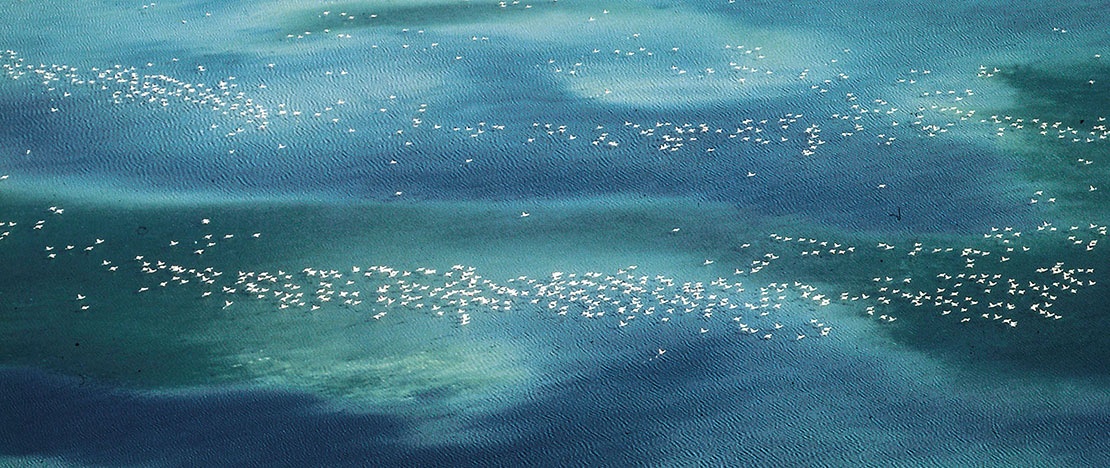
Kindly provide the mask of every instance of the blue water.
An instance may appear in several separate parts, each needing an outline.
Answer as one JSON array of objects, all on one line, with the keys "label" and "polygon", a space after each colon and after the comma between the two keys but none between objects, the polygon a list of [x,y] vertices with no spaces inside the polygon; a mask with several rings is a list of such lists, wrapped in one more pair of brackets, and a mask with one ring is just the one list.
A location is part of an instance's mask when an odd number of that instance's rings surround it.
[{"label": "blue water", "polygon": [[317,4],[272,0],[261,2],[7,2],[0,51],[0,422],[0,460],[12,465],[547,466],[1106,466],[1108,410],[1105,245],[1110,74],[1106,8],[1098,1],[1045,6],[1016,2],[798,4],[770,1],[597,2],[385,1]]}]

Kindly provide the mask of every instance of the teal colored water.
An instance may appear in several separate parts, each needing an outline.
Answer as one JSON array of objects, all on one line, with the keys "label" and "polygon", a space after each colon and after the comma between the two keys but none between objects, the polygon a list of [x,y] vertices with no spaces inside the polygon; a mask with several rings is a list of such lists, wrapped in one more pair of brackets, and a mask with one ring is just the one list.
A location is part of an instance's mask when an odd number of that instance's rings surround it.
[{"label": "teal colored water", "polygon": [[324,6],[274,0],[218,3],[10,2],[0,46],[0,421],[0,460],[12,465],[547,466],[1106,466],[1108,413],[1107,212],[1108,19],[1097,1],[1042,8],[1019,2],[792,4],[777,2],[499,2],[451,0],[332,2]]}]

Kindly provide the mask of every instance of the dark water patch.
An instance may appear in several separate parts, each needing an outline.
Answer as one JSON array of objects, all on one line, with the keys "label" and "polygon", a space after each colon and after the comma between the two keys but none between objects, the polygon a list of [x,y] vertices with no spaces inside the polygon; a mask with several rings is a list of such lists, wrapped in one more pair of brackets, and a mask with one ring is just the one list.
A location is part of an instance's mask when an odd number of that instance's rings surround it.
[{"label": "dark water patch", "polygon": [[[620,359],[547,387],[531,401],[494,415],[480,426],[503,426],[509,434],[520,434],[510,446],[527,460],[567,460],[594,465],[635,465],[661,459],[677,464],[720,462],[724,464],[750,463],[835,464],[847,459],[866,463],[952,463],[954,459],[1003,466],[970,447],[989,443],[1003,455],[1020,449],[1003,441],[1017,433],[998,434],[960,402],[924,388],[911,391],[885,386],[884,371],[850,357],[784,349],[793,343],[780,343],[780,347],[746,346],[729,338],[666,343],[667,355],[623,363]],[[521,420],[543,421],[542,425],[518,425]]]},{"label": "dark water patch", "polygon": [[[1014,134],[1007,137],[1020,139],[1021,144],[1016,152],[1023,162],[1019,170],[1028,179],[1045,184],[1052,196],[1067,204],[1067,211],[1086,213],[1093,218],[1106,215],[1105,192],[1098,190],[1110,177],[1110,173],[1103,162],[1110,156],[1110,146],[1107,139],[1110,114],[1110,66],[1088,60],[1070,61],[1051,60],[1047,63],[1038,62],[1017,64],[1003,69],[996,75],[1016,91],[1013,107],[991,110],[1000,116],[994,122]],[[1014,119],[1023,119],[1023,128],[1015,128]]]},{"label": "dark water patch", "polygon": [[[0,326],[4,338],[0,342],[0,359],[7,364],[38,366],[60,372],[146,386],[172,386],[239,378],[243,377],[220,363],[222,357],[210,347],[216,344],[203,337],[212,319],[219,321],[214,301],[196,300],[183,301],[173,295],[157,294],[142,297],[137,293],[139,275],[125,263],[138,253],[151,253],[151,245],[172,236],[178,222],[172,215],[147,213],[144,217],[122,210],[103,210],[82,214],[80,206],[71,206],[63,216],[48,213],[45,206],[13,203],[10,199],[2,208],[6,220],[19,220],[0,246],[0,278]],[[41,230],[32,228],[39,219],[46,221]],[[111,272],[104,260],[123,269]]]},{"label": "dark water patch", "polygon": [[1051,123],[1059,121],[1070,127],[1089,128],[1097,124],[1097,117],[1107,117],[1110,112],[1110,66],[1088,62],[1068,62],[1059,65],[1018,64],[1004,68],[996,75],[1018,92],[1015,111],[1020,110],[1020,115],[1038,117]]},{"label": "dark water patch", "polygon": [[[19,134],[14,140],[20,145],[5,162],[9,170],[21,170],[33,174],[70,176],[82,174],[95,179],[144,180],[157,185],[164,173],[185,172],[210,157],[224,145],[205,130],[214,121],[201,106],[176,103],[168,109],[145,103],[114,103],[110,95],[84,92],[78,89],[72,96],[63,98],[61,92],[48,94],[33,93],[17,98],[3,100],[5,128]],[[171,174],[168,179],[181,181],[180,177]]]},{"label": "dark water patch", "polygon": [[[561,379],[533,394],[528,400],[465,422],[466,428],[492,437],[460,442],[457,433],[423,432],[422,421],[383,414],[336,411],[312,396],[277,391],[241,390],[191,392],[176,396],[147,395],[106,388],[95,382],[49,376],[30,371],[10,370],[0,373],[0,403],[5,419],[21,429],[0,435],[0,451],[10,455],[40,455],[111,466],[139,463],[238,465],[251,464],[426,466],[547,466],[554,463],[599,466],[635,466],[668,463],[800,463],[818,465],[854,460],[863,463],[949,463],[1006,464],[990,457],[1004,457],[1029,440],[1048,443],[1052,452],[1043,455],[1100,463],[1098,449],[1075,455],[1077,444],[1089,442],[1097,449],[1101,415],[1050,416],[1010,414],[986,417],[926,388],[910,391],[885,385],[882,368],[843,356],[821,356],[805,352],[795,355],[739,345],[732,340],[703,340],[698,343],[669,343],[668,354],[656,359],[621,363],[609,356],[571,378]],[[406,440],[420,430],[424,444]],[[975,448],[989,445],[989,453]]]},{"label": "dark water patch", "polygon": [[1093,447],[1103,447],[1106,440],[1096,435],[1100,430],[1110,425],[1110,412],[1103,408],[1099,408],[1087,413],[1060,413],[1031,417],[1009,422],[1003,425],[1003,431],[1020,434],[1052,433],[1062,435],[1049,448],[1047,454],[1072,466],[1102,466],[1108,462],[1105,448],[1089,449]]},{"label": "dark water patch", "polygon": [[[890,311],[899,321],[883,329],[899,343],[921,351],[961,368],[993,373],[1010,378],[1029,378],[1048,381],[1069,380],[1103,385],[1110,377],[1105,364],[1110,357],[1110,338],[1104,332],[1110,325],[1110,320],[1102,312],[1104,303],[1110,295],[1104,286],[1096,286],[1074,295],[1061,291],[1050,309],[1064,317],[1059,320],[1040,316],[1025,305],[1015,314],[985,307],[990,300],[986,299],[966,313],[953,312],[950,316],[941,316],[938,308],[897,305]],[[1015,328],[994,317],[1003,313],[1019,322]],[[960,317],[971,316],[972,322],[960,324]],[[1104,273],[1096,277],[1101,284],[1107,279]],[[991,317],[981,317],[985,313]]]},{"label": "dark water patch", "polygon": [[[0,452],[17,456],[38,455],[57,457],[78,463],[106,466],[157,465],[183,466],[190,465],[231,466],[256,465],[283,466],[349,466],[390,465],[402,459],[405,450],[387,445],[407,430],[401,419],[383,415],[363,415],[325,410],[322,401],[307,395],[273,391],[241,390],[213,391],[177,396],[154,396],[122,391],[81,379],[57,377],[27,370],[7,370],[0,372],[0,410],[8,428],[0,437]],[[428,452],[423,459],[435,459]]]}]

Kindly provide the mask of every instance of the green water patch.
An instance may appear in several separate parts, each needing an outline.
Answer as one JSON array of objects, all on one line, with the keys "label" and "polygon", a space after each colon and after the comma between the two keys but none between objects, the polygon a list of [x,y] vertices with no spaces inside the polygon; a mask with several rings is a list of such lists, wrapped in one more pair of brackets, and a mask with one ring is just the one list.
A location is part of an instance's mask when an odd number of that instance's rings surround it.
[{"label": "green water patch", "polygon": [[[27,366],[129,386],[164,389],[227,384],[270,384],[373,404],[408,405],[430,411],[464,411],[466,402],[495,389],[522,388],[531,372],[518,362],[512,343],[471,327],[462,332],[453,316],[438,321],[425,316],[395,314],[383,323],[373,319],[372,291],[367,291],[367,307],[339,305],[318,310],[305,308],[282,310],[236,280],[249,275],[322,265],[345,269],[367,262],[408,258],[416,264],[422,255],[382,232],[412,228],[405,216],[370,209],[355,217],[346,207],[325,208],[313,205],[153,203],[147,206],[105,206],[102,202],[8,198],[0,210],[7,234],[0,242],[0,362],[6,365]],[[266,288],[280,289],[288,279],[282,277]],[[366,226],[392,226],[377,231]]]},{"label": "green water patch", "polygon": [[[404,300],[392,292],[375,293],[374,289],[394,282],[380,269],[368,280],[360,273],[375,265],[388,266],[411,286],[449,281],[444,272],[476,270],[482,277],[502,285],[519,274],[543,280],[554,272],[614,274],[618,269],[638,264],[637,275],[663,275],[677,281],[742,282],[753,296],[737,300],[759,300],[760,288],[778,282],[805,314],[837,326],[838,313],[871,320],[898,343],[963,364],[1057,372],[1051,361],[1028,357],[1019,350],[1067,348],[1074,354],[1066,375],[1078,375],[1106,355],[1103,339],[1076,324],[1089,323],[1102,290],[1091,286],[1072,298],[1051,299],[1064,319],[1039,318],[1023,301],[1005,318],[1016,318],[1021,326],[1011,329],[992,319],[959,323],[960,312],[940,317],[942,307],[909,307],[899,293],[950,288],[965,265],[967,248],[979,256],[974,270],[1025,283],[1050,284],[1061,279],[1035,270],[1062,262],[1069,268],[1096,266],[1085,246],[1104,235],[1086,226],[1018,235],[1008,227],[995,234],[917,236],[911,233],[849,233],[794,218],[769,218],[724,205],[685,200],[619,199],[497,203],[352,203],[257,201],[228,202],[73,199],[7,197],[0,219],[19,221],[0,243],[0,271],[6,280],[0,287],[0,357],[6,365],[26,365],[147,387],[184,387],[222,383],[269,383],[370,402],[435,406],[448,413],[477,397],[512,388],[525,389],[536,377],[530,353],[496,325],[500,313],[534,314],[526,305],[507,313],[471,308],[475,324],[462,325],[454,306],[443,316],[429,310],[444,301],[424,299],[425,310],[376,304],[379,294]],[[1002,285],[992,294],[972,289],[968,279],[960,296],[971,314],[981,314],[963,296],[974,296],[980,306],[1007,298]],[[327,303],[316,299],[317,289],[362,291],[358,305],[336,294]],[[320,308],[275,298],[296,291]],[[328,279],[303,273],[305,269],[335,272]],[[420,272],[422,267],[441,270],[435,277]],[[897,316],[898,322],[884,323],[881,315]],[[1100,281],[1098,275],[1083,275],[1083,281]],[[1055,286],[1053,295],[1070,294]]]},{"label": "green water patch", "polygon": [[395,2],[375,2],[371,6],[365,2],[332,4],[324,8],[288,12],[280,22],[283,30],[293,34],[300,34],[304,32],[341,31],[364,28],[412,28],[493,23],[501,24],[523,11],[536,12],[550,10],[553,4],[544,2],[526,5],[518,2],[507,2],[502,6],[493,1]]},{"label": "green water patch", "polygon": [[[754,252],[768,252],[775,257],[760,272],[737,277],[751,285],[775,281],[799,282],[816,288],[804,303],[817,318],[828,321],[836,328],[845,313],[871,321],[869,328],[891,345],[921,353],[957,368],[1021,377],[1106,381],[1105,361],[1110,357],[1110,340],[1104,332],[1110,321],[1100,310],[1110,294],[1104,248],[1105,226],[1085,224],[1077,225],[999,226],[984,233],[938,234],[841,232],[803,224],[773,232],[773,238],[753,243]],[[843,308],[825,310],[817,294]]]},{"label": "green water patch", "polygon": [[1015,91],[1012,106],[985,110],[990,114],[995,114],[994,122],[997,127],[1005,129],[1004,148],[1021,157],[1025,162],[1020,169],[1024,177],[1045,187],[1047,194],[1042,197],[1032,197],[1042,204],[1050,197],[1060,204],[1049,213],[1058,215],[1105,217],[1108,213],[1103,185],[1110,181],[1110,169],[1106,163],[1110,155],[1110,134],[1107,130],[1110,116],[1110,67],[1098,62],[1074,61],[1076,62],[1023,64],[1005,67],[995,76]]},{"label": "green water patch", "polygon": [[1043,116],[1042,120],[1051,119],[1073,127],[1096,124],[1098,117],[1107,117],[1110,112],[1110,67],[1099,63],[1073,62],[1049,66],[1034,64],[1019,64],[1004,68],[996,76],[1017,91],[1015,111],[1021,111],[1018,115]]},{"label": "green water patch", "polygon": [[[883,325],[882,330],[898,343],[963,369],[988,371],[1017,378],[1093,380],[1104,383],[1109,376],[1105,363],[1110,357],[1110,338],[1104,332],[1110,324],[1110,319],[1102,311],[1110,293],[1105,285],[1109,276],[1099,268],[1107,261],[1106,252],[1053,243],[1034,246],[1033,250],[1000,263],[994,253],[975,261],[972,269],[952,260],[916,259],[906,269],[915,278],[911,283],[898,285],[907,292],[926,292],[928,297],[917,302],[886,292],[893,302],[878,307],[878,312],[897,317],[897,321]],[[1057,273],[1052,273],[1054,265],[1061,265]]]},{"label": "green water patch", "polygon": [[[263,272],[273,276],[266,289],[285,289],[286,277],[307,267],[334,270],[353,277],[354,266],[386,265],[409,270],[426,267],[448,270],[455,264],[470,265],[499,282],[517,275],[547,276],[553,271],[609,271],[645,259],[653,272],[707,274],[701,260],[730,241],[721,228],[745,224],[727,209],[705,217],[706,209],[682,202],[632,203],[466,204],[223,202],[157,200],[147,201],[8,194],[0,211],[0,220],[17,223],[0,242],[0,335],[0,359],[6,365],[23,365],[141,387],[172,388],[228,383],[271,383],[296,386],[322,394],[382,402],[464,401],[488,390],[522,386],[532,375],[512,341],[495,330],[459,326],[458,317],[398,312],[379,322],[372,289],[365,291],[364,304],[280,309],[268,290],[248,293],[244,281],[263,282]],[[309,280],[303,290],[311,298],[317,281]],[[342,286],[344,280],[324,280]]]},{"label": "green water patch", "polygon": [[[111,272],[103,262],[109,258],[114,266],[128,244],[145,235],[144,226],[122,213],[99,212],[94,215],[64,212],[61,216],[48,212],[45,205],[4,204],[2,217],[16,225],[3,228],[10,234],[0,242],[0,277],[5,278],[0,283],[0,358],[6,364],[35,366],[65,373],[139,384],[186,385],[202,381],[220,381],[234,376],[216,370],[214,363],[219,357],[210,352],[208,343],[198,337],[213,316],[211,304],[204,301],[185,301],[166,295],[137,297],[133,272]],[[40,229],[33,227],[44,220]]]},{"label": "green water patch", "polygon": [[1110,357],[1110,342],[1103,331],[1110,325],[1110,321],[1096,312],[1109,296],[1103,293],[1094,302],[1065,300],[1058,303],[1060,312],[1067,310],[1068,315],[1059,322],[1035,323],[1046,319],[1031,317],[1021,321],[1021,326],[1012,329],[1005,324],[984,319],[973,325],[962,326],[954,321],[942,321],[934,314],[925,313],[900,304],[894,312],[900,321],[887,329],[891,336],[900,343],[940,359],[962,369],[987,371],[1016,378],[1032,378],[1037,380],[1072,379],[1104,384],[1108,376],[1105,363]]}]

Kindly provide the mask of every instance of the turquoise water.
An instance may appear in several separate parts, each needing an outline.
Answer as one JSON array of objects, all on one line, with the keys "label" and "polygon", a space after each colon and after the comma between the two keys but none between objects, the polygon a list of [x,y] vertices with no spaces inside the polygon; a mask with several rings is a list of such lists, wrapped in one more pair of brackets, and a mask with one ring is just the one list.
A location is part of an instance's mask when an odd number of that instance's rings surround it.
[{"label": "turquoise water", "polygon": [[1007,466],[1106,466],[1108,325],[1105,313],[1107,202],[1107,19],[1096,1],[1039,8],[1016,2],[808,4],[769,2],[486,2],[482,1],[334,2],[321,6],[277,1],[216,3],[10,2],[0,41],[0,280],[0,413],[12,431],[0,432],[0,458],[12,465],[166,465]]}]

